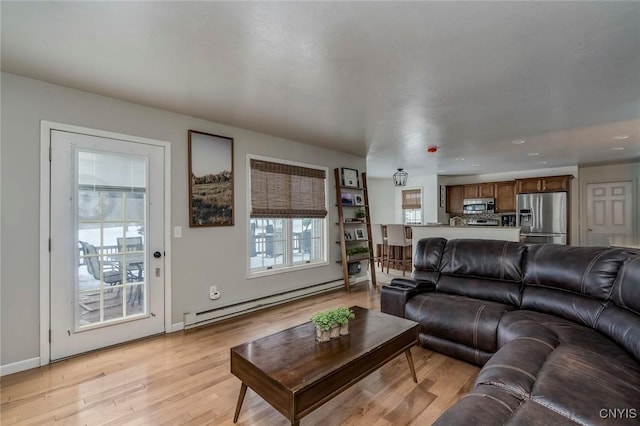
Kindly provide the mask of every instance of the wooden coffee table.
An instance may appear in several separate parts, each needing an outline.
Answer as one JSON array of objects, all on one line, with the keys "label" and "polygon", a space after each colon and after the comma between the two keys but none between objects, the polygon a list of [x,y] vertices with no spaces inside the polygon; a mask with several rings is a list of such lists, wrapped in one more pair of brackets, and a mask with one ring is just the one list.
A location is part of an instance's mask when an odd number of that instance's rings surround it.
[{"label": "wooden coffee table", "polygon": [[233,423],[237,422],[248,386],[288,419],[292,425],[298,425],[300,419],[400,354],[405,353],[414,383],[417,381],[410,348],[418,342],[419,325],[415,322],[376,311],[354,306],[355,318],[350,321],[351,334],[319,344],[315,339],[314,325],[308,322],[256,340],[231,348],[231,372],[242,381]]}]

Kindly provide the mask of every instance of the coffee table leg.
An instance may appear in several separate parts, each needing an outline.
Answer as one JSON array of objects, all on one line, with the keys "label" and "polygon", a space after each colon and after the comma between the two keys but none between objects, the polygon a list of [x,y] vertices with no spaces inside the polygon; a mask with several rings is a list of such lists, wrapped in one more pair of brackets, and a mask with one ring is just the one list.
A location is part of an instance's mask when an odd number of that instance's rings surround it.
[{"label": "coffee table leg", "polygon": [[243,402],[247,389],[247,385],[243,383],[242,383],[240,391],[238,398],[237,405],[233,421],[233,423],[236,423],[238,419],[239,415]]},{"label": "coffee table leg", "polygon": [[412,357],[410,350],[411,349],[407,349],[405,352],[406,357],[412,374],[413,382],[418,383],[416,374]]}]

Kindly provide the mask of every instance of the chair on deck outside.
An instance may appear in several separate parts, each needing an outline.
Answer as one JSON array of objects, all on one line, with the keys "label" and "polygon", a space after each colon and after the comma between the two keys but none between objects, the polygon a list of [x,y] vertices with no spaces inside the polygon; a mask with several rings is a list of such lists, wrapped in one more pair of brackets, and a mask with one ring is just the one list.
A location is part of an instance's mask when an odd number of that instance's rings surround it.
[{"label": "chair on deck outside", "polygon": [[143,247],[142,236],[136,236],[134,237],[128,237],[124,238],[120,237],[116,238],[118,248],[118,252],[123,253],[121,252],[128,251],[142,251]]},{"label": "chair on deck outside", "polygon": [[389,272],[389,266],[392,262],[396,270],[398,265],[399,265],[404,277],[406,273],[406,265],[408,264],[410,268],[412,264],[412,239],[407,238],[406,229],[405,225],[393,224],[389,224],[387,227],[387,244],[388,250],[387,273]]},{"label": "chair on deck outside", "polygon": [[[111,285],[122,284],[122,273],[118,265],[112,262],[102,262],[100,261],[98,252],[95,246],[83,241],[79,241],[80,245],[81,245],[85,263],[88,272],[97,280],[102,280],[107,284]],[[103,274],[102,279],[100,275],[101,265],[102,263]]]},{"label": "chair on deck outside", "polygon": [[[141,236],[125,237],[127,238],[118,237],[116,238],[118,250],[118,253],[133,252],[140,252],[144,250],[143,241]],[[127,262],[126,269],[127,267],[127,281],[132,282],[143,281],[143,271],[141,262]],[[141,256],[137,254],[127,256],[127,260],[128,258]]]}]

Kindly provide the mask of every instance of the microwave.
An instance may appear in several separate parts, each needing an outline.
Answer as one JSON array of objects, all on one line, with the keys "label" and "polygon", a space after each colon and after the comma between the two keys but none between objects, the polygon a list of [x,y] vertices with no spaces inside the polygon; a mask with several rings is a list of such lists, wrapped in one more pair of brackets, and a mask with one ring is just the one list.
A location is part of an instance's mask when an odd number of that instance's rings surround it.
[{"label": "microwave", "polygon": [[476,214],[491,213],[495,213],[495,198],[479,198],[477,199],[463,199],[463,214]]}]

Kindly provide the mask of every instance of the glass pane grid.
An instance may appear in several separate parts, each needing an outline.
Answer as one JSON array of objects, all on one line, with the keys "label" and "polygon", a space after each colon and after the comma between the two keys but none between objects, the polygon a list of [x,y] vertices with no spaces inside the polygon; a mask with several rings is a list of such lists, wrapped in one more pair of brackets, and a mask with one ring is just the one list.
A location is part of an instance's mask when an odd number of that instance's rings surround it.
[{"label": "glass pane grid", "polygon": [[324,246],[324,219],[249,219],[249,251],[250,271],[256,272],[322,262],[326,261]]},{"label": "glass pane grid", "polygon": [[[146,194],[138,187],[134,193],[126,189],[120,191],[112,189],[127,182],[119,182],[108,190],[87,191],[85,186],[77,192],[77,232],[79,245],[78,268],[76,279],[76,327],[80,329],[99,326],[125,320],[146,313],[145,250],[144,241]],[[93,153],[91,159],[97,161],[101,155]],[[86,174],[78,177],[78,182],[88,179]],[[126,157],[105,156],[122,160],[131,160]],[[116,180],[122,180],[122,175],[117,175]],[[110,169],[103,165],[103,170]],[[80,171],[84,167],[79,165]],[[143,160],[142,167],[146,164]]]}]

